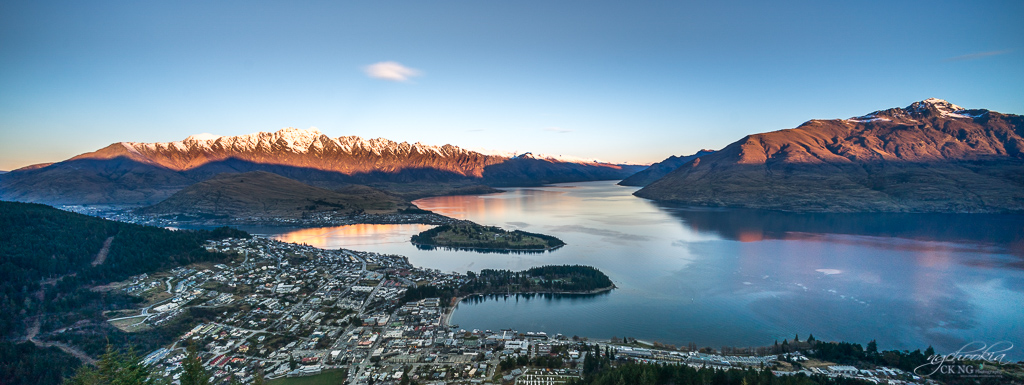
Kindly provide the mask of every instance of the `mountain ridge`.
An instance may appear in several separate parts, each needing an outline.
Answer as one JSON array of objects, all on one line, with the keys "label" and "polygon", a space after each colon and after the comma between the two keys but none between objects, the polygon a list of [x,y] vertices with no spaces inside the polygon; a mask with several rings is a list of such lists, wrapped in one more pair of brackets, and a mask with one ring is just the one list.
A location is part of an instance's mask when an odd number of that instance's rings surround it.
[{"label": "mountain ridge", "polygon": [[331,189],[353,184],[375,185],[382,188],[403,189],[411,184],[420,184],[414,190],[423,195],[440,194],[467,186],[485,184],[497,186],[534,185],[549,183],[620,179],[632,174],[639,167],[596,162],[573,162],[529,156],[509,157],[486,155],[448,144],[441,146],[401,143],[382,138],[366,139],[354,136],[331,138],[314,129],[305,130],[286,128],[273,133],[263,132],[237,136],[193,135],[180,141],[155,143],[120,142],[59,162],[29,166],[0,176],[0,199],[59,204],[112,204],[149,205],[166,199],[178,190],[225,172],[267,171],[314,186]]},{"label": "mountain ridge", "polygon": [[701,206],[723,206],[798,211],[842,212],[1019,212],[1024,210],[1024,117],[981,109],[969,110],[939,99],[927,99],[903,108],[888,109],[849,119],[811,120],[795,128],[749,135],[716,152],[688,162],[662,178],[637,191],[634,195],[658,201]]},{"label": "mountain ridge", "polygon": [[680,166],[702,156],[713,153],[715,150],[703,149],[691,155],[677,156],[674,155],[659,162],[653,164],[647,168],[619,182],[618,185],[627,186],[645,186],[657,180],[673,171]]},{"label": "mountain ridge", "polygon": [[299,219],[305,216],[326,213],[342,215],[360,213],[393,213],[400,209],[414,208],[414,205],[370,187],[353,185],[334,191],[307,185],[297,181],[264,171],[255,171],[239,174],[221,174],[182,189],[159,203],[137,210],[139,214],[154,215],[180,215],[203,218],[239,218],[262,217]]}]

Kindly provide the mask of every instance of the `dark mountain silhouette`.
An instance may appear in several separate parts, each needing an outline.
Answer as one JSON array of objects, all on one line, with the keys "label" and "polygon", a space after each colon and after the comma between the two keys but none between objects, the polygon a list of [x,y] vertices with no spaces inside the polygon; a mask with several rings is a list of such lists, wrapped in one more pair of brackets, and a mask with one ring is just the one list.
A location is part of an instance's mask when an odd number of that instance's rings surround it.
[{"label": "dark mountain silhouette", "polygon": [[713,153],[714,150],[703,149],[692,155],[684,156],[671,156],[660,162],[655,163],[645,169],[634,174],[618,183],[623,186],[645,186],[663,177],[673,171],[680,166],[702,156]]},{"label": "dark mountain silhouette", "polygon": [[268,172],[254,171],[240,174],[221,174],[182,189],[160,203],[139,210],[141,214],[158,215],[182,215],[199,218],[246,218],[250,217],[301,218],[307,215],[328,212],[340,214],[369,213],[393,213],[398,210],[415,207],[401,199],[366,186],[350,185],[336,191],[311,186]]},{"label": "dark mountain silhouette", "polygon": [[484,168],[483,179],[484,183],[494,186],[535,186],[544,184],[602,180],[611,180],[620,179],[635,172],[644,167],[631,165],[610,165],[603,163],[554,162],[550,159],[538,158],[528,153],[497,164],[489,165]]}]

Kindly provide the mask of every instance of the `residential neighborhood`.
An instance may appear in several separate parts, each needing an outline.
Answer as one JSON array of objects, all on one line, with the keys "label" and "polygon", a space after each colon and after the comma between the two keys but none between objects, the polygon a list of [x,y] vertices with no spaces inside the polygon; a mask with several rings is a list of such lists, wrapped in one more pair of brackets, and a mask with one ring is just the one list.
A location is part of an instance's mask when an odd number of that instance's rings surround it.
[{"label": "residential neighborhood", "polygon": [[809,358],[797,352],[780,355],[721,355],[705,350],[669,349],[630,339],[594,340],[535,331],[465,329],[447,322],[455,304],[432,298],[405,301],[407,288],[427,285],[454,287],[466,281],[466,275],[413,267],[406,257],[350,250],[329,250],[257,237],[249,239],[230,239],[209,242],[206,249],[235,256],[235,262],[203,266],[178,267],[165,273],[137,275],[119,285],[119,291],[152,299],[135,314],[109,319],[112,324],[127,331],[143,327],[159,327],[185,315],[188,308],[207,317],[180,336],[174,344],[149,353],[142,360],[156,376],[177,384],[188,345],[194,345],[215,381],[237,380],[248,383],[261,373],[268,380],[322,375],[352,384],[397,384],[412,381],[434,384],[467,383],[561,384],[581,377],[585,360],[606,357],[621,362],[655,363],[703,368],[772,368],[774,375],[814,374],[865,379],[888,384],[914,383],[918,378],[896,369],[861,370],[848,366],[831,366],[787,371],[780,362],[806,362]]}]

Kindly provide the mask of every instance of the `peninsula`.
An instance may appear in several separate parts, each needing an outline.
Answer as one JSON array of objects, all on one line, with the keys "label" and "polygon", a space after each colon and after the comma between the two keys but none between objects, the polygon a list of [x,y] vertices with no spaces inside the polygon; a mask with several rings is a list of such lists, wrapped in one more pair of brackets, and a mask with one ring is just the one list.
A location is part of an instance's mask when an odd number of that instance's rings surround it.
[{"label": "peninsula", "polygon": [[461,221],[457,223],[441,225],[412,236],[411,242],[421,248],[429,249],[439,247],[490,252],[541,252],[556,249],[566,244],[556,237],[542,234],[531,233],[518,230],[507,231],[495,226],[484,226],[468,221]]},{"label": "peninsula", "polygon": [[542,294],[595,294],[610,291],[616,287],[608,276],[594,267],[581,265],[546,265],[522,271],[483,269],[479,273],[469,272],[461,282],[444,285],[425,285],[409,288],[405,294],[405,301],[414,301],[426,298],[440,298],[442,303],[456,304],[464,298],[477,295]]}]

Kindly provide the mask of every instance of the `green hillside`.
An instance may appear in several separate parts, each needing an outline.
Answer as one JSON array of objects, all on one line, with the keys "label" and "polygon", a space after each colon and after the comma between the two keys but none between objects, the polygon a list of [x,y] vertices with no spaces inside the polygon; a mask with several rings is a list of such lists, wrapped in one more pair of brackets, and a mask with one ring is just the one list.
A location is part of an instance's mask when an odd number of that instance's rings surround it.
[{"label": "green hillside", "polygon": [[155,205],[142,209],[139,213],[163,216],[176,216],[183,219],[210,219],[227,221],[256,218],[297,219],[319,214],[345,215],[365,213],[378,214],[395,213],[399,210],[415,207],[402,199],[370,187],[357,185],[349,185],[335,191],[312,186],[268,172],[256,171],[239,174],[222,174],[179,191],[167,199]]},{"label": "green hillside", "polygon": [[[45,205],[0,201],[0,337],[8,341],[22,339],[37,327],[40,335],[86,320],[104,320],[101,312],[129,307],[139,300],[123,294],[91,290],[95,286],[126,279],[131,276],[198,262],[223,260],[225,256],[209,252],[202,246],[207,240],[229,237],[248,237],[244,232],[225,228],[209,231],[177,231],[117,222],[59,210]],[[78,362],[53,348],[37,349],[23,343],[2,342],[0,346],[0,375],[16,376],[20,381],[53,385],[69,369],[60,363]],[[52,356],[54,365],[30,365],[38,360],[24,354]]]}]

